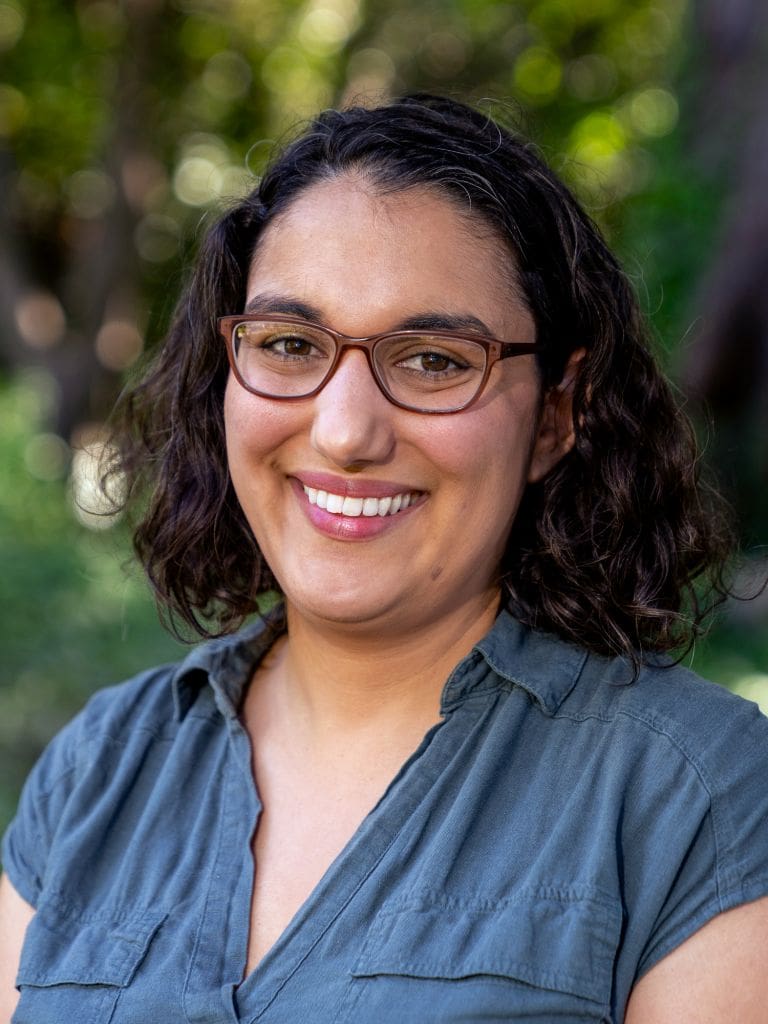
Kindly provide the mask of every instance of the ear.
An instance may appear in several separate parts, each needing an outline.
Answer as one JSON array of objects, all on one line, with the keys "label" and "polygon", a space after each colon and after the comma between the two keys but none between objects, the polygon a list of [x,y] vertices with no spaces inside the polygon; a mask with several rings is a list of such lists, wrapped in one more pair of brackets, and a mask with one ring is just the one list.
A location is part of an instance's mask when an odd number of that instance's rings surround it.
[{"label": "ear", "polygon": [[575,431],[573,419],[573,393],[579,370],[579,366],[586,353],[586,349],[580,348],[572,353],[566,365],[562,379],[559,383],[548,390],[544,396],[539,421],[537,433],[533,443],[527,481],[531,483],[541,480],[573,446],[575,442]]}]

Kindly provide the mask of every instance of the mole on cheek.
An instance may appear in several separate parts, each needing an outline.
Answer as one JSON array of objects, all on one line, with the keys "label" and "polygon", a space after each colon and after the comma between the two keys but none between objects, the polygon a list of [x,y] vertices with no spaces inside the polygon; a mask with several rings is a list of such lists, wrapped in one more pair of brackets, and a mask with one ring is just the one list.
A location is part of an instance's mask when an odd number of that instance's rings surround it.
[{"label": "mole on cheek", "polygon": [[433,581],[438,579],[441,574],[442,574],[443,570],[443,566],[438,565],[432,569],[430,574]]}]

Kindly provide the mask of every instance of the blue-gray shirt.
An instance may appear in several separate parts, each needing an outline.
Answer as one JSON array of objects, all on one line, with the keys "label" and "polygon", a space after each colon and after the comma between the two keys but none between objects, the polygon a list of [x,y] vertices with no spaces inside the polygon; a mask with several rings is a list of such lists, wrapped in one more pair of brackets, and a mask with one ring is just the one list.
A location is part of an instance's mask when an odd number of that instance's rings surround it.
[{"label": "blue-gray shirt", "polygon": [[450,675],[442,695],[443,720],[424,739],[259,967],[243,981],[253,868],[250,841],[260,813],[247,736],[237,716],[245,685],[275,632],[256,628],[198,649],[178,667],[156,669],[97,695],[45,752],[26,788],[3,848],[5,869],[19,893],[37,908],[25,941],[18,978],[21,994],[14,1024],[220,1024],[258,1021],[267,1024],[477,1024],[483,1022],[621,1021],[631,988],[640,975],[720,911],[768,894],[768,720],[753,706],[679,668],[648,668],[629,686],[627,668],[523,627],[503,612],[490,632]]}]

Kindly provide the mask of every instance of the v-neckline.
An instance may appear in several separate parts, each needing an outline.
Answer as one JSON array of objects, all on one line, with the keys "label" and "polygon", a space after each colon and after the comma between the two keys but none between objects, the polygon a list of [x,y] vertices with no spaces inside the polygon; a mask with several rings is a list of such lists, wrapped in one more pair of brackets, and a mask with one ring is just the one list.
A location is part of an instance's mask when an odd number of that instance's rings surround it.
[{"label": "v-neckline", "polygon": [[[261,1014],[319,941],[383,858],[413,810],[418,807],[439,772],[410,773],[407,785],[400,785],[413,764],[420,759],[444,723],[445,719],[430,728],[415,751],[407,758],[373,808],[369,811],[271,947],[236,989],[241,1020],[252,1020]],[[256,822],[262,807],[255,782],[251,774],[249,779],[258,807]]]}]

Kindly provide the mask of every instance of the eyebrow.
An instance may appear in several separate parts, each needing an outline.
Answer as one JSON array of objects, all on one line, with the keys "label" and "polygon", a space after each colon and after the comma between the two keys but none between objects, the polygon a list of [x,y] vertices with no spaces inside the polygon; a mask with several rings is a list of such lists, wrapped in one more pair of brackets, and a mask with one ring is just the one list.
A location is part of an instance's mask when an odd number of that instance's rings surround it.
[{"label": "eyebrow", "polygon": [[245,313],[261,313],[270,314],[279,313],[297,317],[321,324],[323,320],[322,313],[318,308],[304,302],[289,297],[269,294],[255,295],[247,304],[245,308]]},{"label": "eyebrow", "polygon": [[[469,313],[448,313],[440,311],[427,311],[408,317],[393,326],[391,330],[420,330],[455,331],[468,330],[478,332],[489,337],[494,337],[493,333],[481,319]],[[253,297],[244,308],[246,313],[284,314],[288,316],[293,316],[324,326],[325,321],[321,310],[310,304],[292,297],[272,294],[261,294]]]}]

